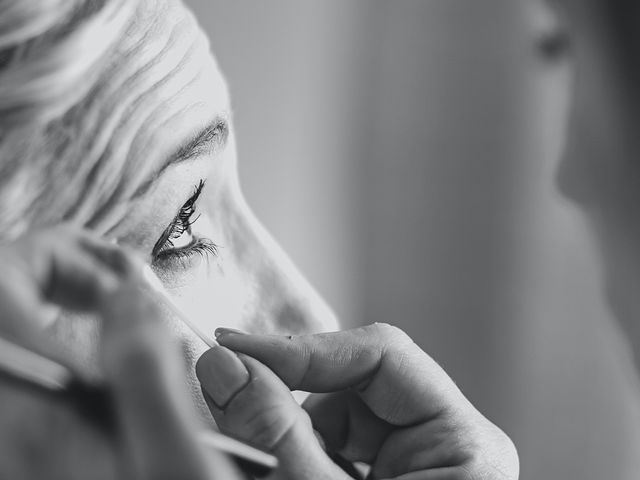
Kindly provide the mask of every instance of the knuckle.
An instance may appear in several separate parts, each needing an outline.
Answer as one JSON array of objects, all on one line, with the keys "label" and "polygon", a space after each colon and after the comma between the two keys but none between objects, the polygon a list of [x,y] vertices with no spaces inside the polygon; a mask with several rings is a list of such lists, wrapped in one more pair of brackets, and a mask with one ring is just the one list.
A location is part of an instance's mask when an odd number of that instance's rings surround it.
[{"label": "knuckle", "polygon": [[383,342],[388,344],[393,343],[412,343],[411,338],[403,330],[396,326],[386,323],[376,323],[370,326],[374,329],[373,335],[383,341]]},{"label": "knuckle", "polygon": [[261,414],[250,419],[248,423],[249,428],[253,433],[254,437],[258,443],[271,450],[275,449],[282,441],[293,427],[293,421],[283,422],[279,411],[274,411],[274,409],[269,409]]},{"label": "knuckle", "polygon": [[515,445],[509,436],[496,427],[499,433],[499,439],[497,440],[495,450],[488,463],[488,467],[493,474],[493,478],[504,480],[517,480],[519,476],[519,457]]},{"label": "knuckle", "polygon": [[517,451],[511,439],[500,429],[496,425],[491,425],[490,431],[484,435],[480,436],[479,441],[469,446],[466,453],[468,460],[460,470],[461,480],[517,480],[519,476],[519,461]]},{"label": "knuckle", "polygon": [[294,412],[283,412],[281,407],[275,406],[274,407],[264,410],[247,421],[246,427],[252,438],[257,444],[271,451],[276,451],[290,439],[296,428],[300,428],[300,425],[306,425],[311,429],[311,424],[308,415],[303,410],[299,409]]},{"label": "knuckle", "polygon": [[302,344],[298,353],[299,360],[298,361],[299,366],[297,370],[296,378],[291,381],[290,384],[292,388],[296,388],[306,383],[310,374],[313,370],[312,366],[313,360],[313,349],[311,346]]}]

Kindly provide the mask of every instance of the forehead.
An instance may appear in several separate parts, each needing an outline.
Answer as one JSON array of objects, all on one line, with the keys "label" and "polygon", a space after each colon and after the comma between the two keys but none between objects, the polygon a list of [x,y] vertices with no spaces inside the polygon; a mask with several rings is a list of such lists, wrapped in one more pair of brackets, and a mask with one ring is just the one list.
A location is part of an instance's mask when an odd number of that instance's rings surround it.
[{"label": "forehead", "polygon": [[227,117],[229,110],[229,98],[226,84],[210,50],[209,42],[191,13],[181,2],[174,0],[147,0],[138,2],[133,21],[113,51],[81,119],[85,137],[92,139],[83,163],[86,168],[93,168],[92,177],[101,179],[87,190],[87,197],[78,202],[86,212],[76,216],[82,218],[99,209],[95,202],[100,201],[111,206],[118,203],[118,197],[129,197],[180,144],[208,125],[215,117]]},{"label": "forehead", "polygon": [[122,112],[118,124],[119,144],[128,149],[128,155],[155,158],[175,147],[177,142],[186,138],[209,123],[216,116],[228,112],[229,100],[226,85],[210,50],[209,43],[190,11],[180,2],[173,0],[162,2],[154,1],[143,2],[130,33],[116,55],[117,67],[114,72],[108,72],[109,80],[116,88],[114,101]]}]

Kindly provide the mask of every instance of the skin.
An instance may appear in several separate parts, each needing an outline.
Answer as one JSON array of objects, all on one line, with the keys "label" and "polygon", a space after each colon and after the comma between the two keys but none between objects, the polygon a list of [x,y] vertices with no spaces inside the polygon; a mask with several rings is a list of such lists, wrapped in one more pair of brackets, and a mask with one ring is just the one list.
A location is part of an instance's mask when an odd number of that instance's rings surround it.
[{"label": "skin", "polygon": [[[219,345],[207,351],[198,361],[197,370],[204,397],[221,430],[271,451],[281,462],[271,479],[351,479],[343,462],[363,461],[372,464],[372,478],[451,480],[487,479],[510,480],[518,479],[518,456],[508,437],[475,409],[441,368],[404,333],[390,325],[377,324],[349,331],[300,336],[250,335],[227,329],[216,330]],[[67,401],[0,378],[0,448],[3,453],[0,476],[19,480],[37,478],[129,478],[144,479],[181,478],[186,480],[243,478],[227,460],[197,441],[198,421],[184,381],[186,367],[164,322],[162,309],[144,286],[142,262],[130,253],[87,232],[60,228],[30,234],[0,248],[0,260],[8,274],[0,277],[0,334],[49,355],[65,357],[44,328],[54,307],[94,314],[101,320],[99,365],[115,409],[114,431],[106,431]],[[291,394],[294,389],[322,393],[309,398],[302,409]],[[344,460],[335,464],[336,453]]]},{"label": "skin", "polygon": [[175,343],[161,321],[157,303],[141,294],[141,263],[120,249],[85,232],[63,228],[57,228],[30,234],[16,242],[1,245],[0,258],[7,274],[0,279],[0,332],[3,337],[55,358],[61,353],[42,328],[53,308],[62,307],[79,312],[92,312],[102,319],[100,365],[104,381],[113,401],[116,427],[110,434],[63,399],[45,394],[2,375],[0,383],[0,448],[3,453],[0,465],[0,477],[19,480],[40,478],[93,479],[135,478],[142,479],[182,478],[186,480],[243,478],[228,460],[199,443],[196,436],[198,420],[184,383],[184,367]]},{"label": "skin", "polygon": [[[201,330],[211,335],[217,326],[230,326],[254,332],[313,332],[337,329],[337,320],[331,311],[260,224],[247,205],[238,184],[235,136],[230,114],[230,99],[224,79],[210,51],[207,40],[192,16],[180,2],[165,2],[161,10],[156,2],[143,2],[147,7],[132,42],[149,30],[153,34],[145,38],[149,48],[135,49],[126,43],[120,48],[132,51],[108,71],[110,85],[128,84],[128,88],[119,90],[103,101],[117,104],[122,114],[102,119],[105,125],[113,124],[118,127],[99,131],[114,145],[112,156],[133,158],[140,165],[126,187],[131,190],[147,185],[148,194],[136,199],[119,197],[92,227],[94,231],[137,253],[144,261],[150,263],[180,307]],[[155,260],[151,254],[154,246],[201,180],[206,181],[193,218],[200,216],[192,226],[194,235],[207,238],[220,246],[218,257],[205,258],[197,254],[187,258]],[[58,319],[50,328],[61,342],[73,342],[72,351],[78,364],[94,365],[98,334],[93,326],[77,316]],[[169,167],[149,186],[147,182],[171,154],[215,119],[222,119],[228,132],[219,135],[190,159]],[[181,339],[188,365],[192,366],[207,346],[180,320],[168,318],[168,323],[176,338]],[[202,406],[205,418],[210,420],[191,366],[189,370],[194,400]],[[186,233],[176,243],[187,244],[192,237]],[[134,101],[136,106],[133,114],[125,109]]]},{"label": "skin", "polygon": [[[296,336],[252,335],[221,329],[217,331],[219,344],[204,354],[196,365],[207,403],[221,430],[239,438],[252,441],[273,452],[280,459],[280,466],[273,479],[352,479],[344,470],[344,462],[363,462],[371,466],[370,479],[467,480],[471,479],[516,480],[519,474],[518,456],[513,444],[507,436],[473,407],[443,370],[401,330],[388,324],[374,324],[362,328],[332,333]],[[293,400],[290,390],[314,392],[301,407]],[[227,366],[223,376],[217,368],[220,364]],[[317,442],[313,428],[323,441]]]},{"label": "skin", "polygon": [[565,154],[558,170],[558,185],[562,193],[577,204],[586,215],[601,253],[605,290],[612,309],[626,332],[635,353],[636,364],[640,367],[640,324],[637,320],[640,310],[640,298],[637,294],[640,281],[640,221],[637,214],[637,207],[640,203],[640,191],[638,177],[640,173],[640,146],[636,129],[640,114],[633,82],[628,81],[631,69],[638,68],[621,60],[614,42],[616,32],[606,22],[598,1],[592,0],[578,2],[568,0],[560,4],[560,12],[566,20],[572,36],[572,59],[576,73],[570,133]]},{"label": "skin", "polygon": [[[115,478],[123,467],[132,468],[137,478],[205,478],[209,464],[191,435],[197,427],[182,395],[188,374],[194,400],[213,414],[222,429],[275,451],[283,465],[273,478],[349,478],[325,451],[324,447],[350,461],[374,461],[374,478],[481,479],[512,480],[518,477],[518,456],[508,436],[480,414],[466,399],[442,369],[397,328],[379,325],[326,337],[298,335],[337,329],[335,317],[254,218],[243,199],[238,185],[233,132],[226,86],[201,31],[181,3],[169,2],[156,10],[157,2],[147,2],[139,24],[143,31],[126,38],[135,44],[140,33],[149,48],[120,47],[127,52],[108,72],[110,85],[128,84],[106,99],[123,110],[102,122],[101,135],[110,136],[111,154],[139,164],[119,181],[128,183],[91,224],[95,233],[115,242],[140,261],[149,262],[184,312],[206,333],[224,325],[252,332],[249,344],[228,342],[211,350],[183,324],[138,293],[135,282],[119,280],[117,293],[104,296],[90,310],[108,325],[102,329],[79,312],[50,321],[50,315],[40,315],[46,337],[67,352],[75,364],[91,371],[101,370],[115,392],[123,438],[112,440],[90,428],[65,407],[61,412],[37,399],[26,401],[21,393],[5,389],[4,442],[18,446],[9,465],[19,471],[10,478],[40,478],[43,472],[60,472],[60,478],[89,478],[87,472],[95,469],[105,478]],[[218,258],[152,256],[153,247],[202,179],[207,181],[195,209],[200,216],[191,229],[196,236],[209,238],[221,246]],[[153,178],[168,156],[216,118],[227,124],[214,142]],[[182,370],[170,343],[155,335],[165,326],[182,343],[187,367]],[[327,393],[325,404],[317,396],[302,409],[294,399],[292,388]],[[211,467],[225,479],[234,478],[224,460]],[[264,337],[264,333],[296,335],[289,351],[284,346],[290,337]],[[31,462],[24,457],[35,450],[43,461]],[[191,238],[173,238],[175,245],[190,244]],[[143,197],[130,197],[143,186],[148,187]],[[313,426],[327,441],[317,441]],[[199,380],[193,375],[198,357]],[[308,375],[320,383],[302,382]],[[80,205],[78,217],[89,215]],[[45,297],[46,310],[55,302]],[[352,423],[356,434],[344,429]],[[125,109],[135,98],[135,108]],[[130,452],[129,462],[121,453]]]}]

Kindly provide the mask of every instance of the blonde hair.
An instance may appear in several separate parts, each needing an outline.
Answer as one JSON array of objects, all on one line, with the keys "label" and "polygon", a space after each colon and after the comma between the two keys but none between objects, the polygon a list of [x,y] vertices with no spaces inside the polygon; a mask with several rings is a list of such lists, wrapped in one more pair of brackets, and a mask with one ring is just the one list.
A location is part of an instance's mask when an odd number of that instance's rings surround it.
[{"label": "blonde hair", "polygon": [[91,176],[93,165],[81,165],[88,140],[79,141],[83,128],[83,113],[91,103],[92,96],[120,41],[134,22],[138,0],[0,0],[0,229],[4,238],[15,237],[31,227],[63,221],[77,202],[81,181],[71,182],[81,174],[84,181]]}]

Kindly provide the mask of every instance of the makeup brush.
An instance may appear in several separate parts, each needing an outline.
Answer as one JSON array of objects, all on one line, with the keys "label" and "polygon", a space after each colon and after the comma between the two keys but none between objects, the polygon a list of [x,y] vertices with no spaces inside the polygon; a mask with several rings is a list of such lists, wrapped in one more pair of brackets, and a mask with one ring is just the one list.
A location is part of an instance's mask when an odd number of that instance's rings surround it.
[{"label": "makeup brush", "polygon": [[179,319],[193,331],[195,335],[199,337],[204,343],[210,347],[212,347],[218,344],[212,336],[208,335],[183,312],[175,302],[158,277],[149,266],[145,264],[142,270],[142,275],[148,287],[160,297],[160,299],[169,310]]}]

